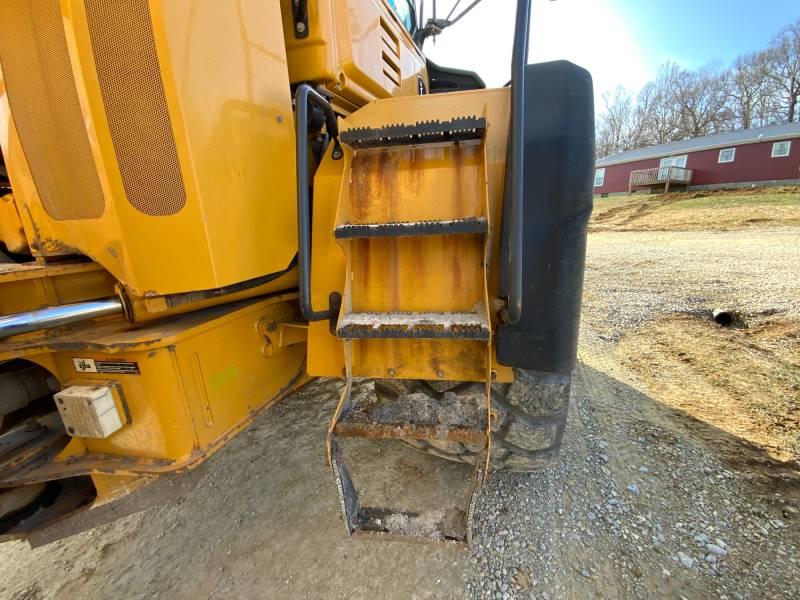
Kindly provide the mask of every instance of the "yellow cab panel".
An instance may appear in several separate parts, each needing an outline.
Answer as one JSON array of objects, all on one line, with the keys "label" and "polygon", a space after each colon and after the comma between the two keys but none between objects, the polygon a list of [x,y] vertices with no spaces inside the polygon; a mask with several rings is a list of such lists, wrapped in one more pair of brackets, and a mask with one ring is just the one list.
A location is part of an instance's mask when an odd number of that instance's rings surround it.
[{"label": "yellow cab panel", "polygon": [[339,109],[350,111],[375,99],[396,96],[417,95],[428,86],[425,60],[413,41],[406,27],[386,0],[345,0],[330,2],[310,0],[308,4],[307,26],[304,22],[298,27],[294,17],[292,0],[281,0],[290,79],[292,84],[307,82],[321,82],[334,97],[334,103]]}]

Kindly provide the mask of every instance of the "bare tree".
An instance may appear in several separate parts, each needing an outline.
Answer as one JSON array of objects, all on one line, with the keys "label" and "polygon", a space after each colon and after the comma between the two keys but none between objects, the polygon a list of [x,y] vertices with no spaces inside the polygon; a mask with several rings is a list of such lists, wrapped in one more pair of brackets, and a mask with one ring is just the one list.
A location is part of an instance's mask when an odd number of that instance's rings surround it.
[{"label": "bare tree", "polygon": [[781,97],[781,105],[785,112],[785,122],[796,122],[800,116],[798,112],[798,103],[800,99],[800,20],[785,27],[774,37],[766,54],[767,60],[763,73],[766,78],[773,83]]},{"label": "bare tree", "polygon": [[599,118],[597,149],[598,155],[605,156],[632,148],[631,132],[634,113],[633,97],[624,87],[619,86],[612,92],[606,92],[601,96],[605,106],[605,111]]},{"label": "bare tree", "polygon": [[773,121],[774,103],[774,88],[771,81],[764,75],[768,62],[767,53],[763,51],[749,54],[738,57],[726,74],[728,99],[735,123],[736,128],[747,129],[753,127],[765,126]]},{"label": "bare tree", "polygon": [[653,82],[648,82],[640,91],[636,98],[636,103],[633,120],[631,139],[633,147],[640,147],[650,145],[655,143],[651,130],[651,115],[655,109],[656,103],[660,101],[657,88]]},{"label": "bare tree", "polygon": [[675,90],[678,85],[681,71],[680,67],[674,62],[668,62],[660,67],[651,89],[652,99],[652,107],[647,118],[646,126],[649,139],[651,144],[661,144],[679,139],[681,118],[679,105],[676,100]]},{"label": "bare tree", "polygon": [[673,73],[673,86],[674,100],[677,104],[680,116],[677,138],[692,138],[711,134],[730,129],[730,115],[726,104],[728,96],[725,78],[714,65],[709,65],[698,71],[678,70]]}]

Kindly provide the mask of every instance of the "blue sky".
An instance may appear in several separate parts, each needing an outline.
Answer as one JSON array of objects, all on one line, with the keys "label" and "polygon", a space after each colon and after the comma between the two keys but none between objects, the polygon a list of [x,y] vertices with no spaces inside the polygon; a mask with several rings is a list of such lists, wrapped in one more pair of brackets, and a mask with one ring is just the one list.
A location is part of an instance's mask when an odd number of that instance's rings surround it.
[{"label": "blue sky", "polygon": [[[593,74],[597,102],[603,92],[621,85],[635,92],[655,75],[660,64],[672,59],[686,68],[697,68],[717,59],[725,66],[740,54],[763,48],[781,27],[800,18],[800,0],[579,0],[534,0],[529,61],[534,62],[564,58],[587,68]],[[476,70],[490,86],[503,85],[509,76],[515,0],[484,0],[476,8],[454,27],[445,31],[434,45],[428,40],[424,50],[439,65]],[[439,14],[448,12],[453,0],[439,0]]]},{"label": "blue sky", "polygon": [[786,24],[800,18],[800,0],[672,0],[668,2],[627,0],[612,0],[619,14],[628,24],[643,53],[647,56],[648,63],[657,65],[671,59],[687,67],[699,67],[714,59],[729,63],[738,55],[765,47],[774,33]]}]

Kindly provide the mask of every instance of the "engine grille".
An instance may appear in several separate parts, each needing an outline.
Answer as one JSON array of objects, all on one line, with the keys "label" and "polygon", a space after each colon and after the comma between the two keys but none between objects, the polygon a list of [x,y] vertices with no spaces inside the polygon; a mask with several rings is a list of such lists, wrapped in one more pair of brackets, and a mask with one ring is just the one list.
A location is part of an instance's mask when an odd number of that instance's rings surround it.
[{"label": "engine grille", "polygon": [[127,199],[140,212],[155,216],[171,215],[180,211],[187,200],[161,76],[149,9],[148,0],[86,0],[85,4],[94,57],[110,131]]},{"label": "engine grille", "polygon": [[0,20],[2,27],[0,38],[0,59],[9,101],[22,146],[43,206],[49,216],[56,220],[90,219],[100,217],[104,210],[104,199],[79,102],[68,51],[59,0],[1,0],[0,5]]}]

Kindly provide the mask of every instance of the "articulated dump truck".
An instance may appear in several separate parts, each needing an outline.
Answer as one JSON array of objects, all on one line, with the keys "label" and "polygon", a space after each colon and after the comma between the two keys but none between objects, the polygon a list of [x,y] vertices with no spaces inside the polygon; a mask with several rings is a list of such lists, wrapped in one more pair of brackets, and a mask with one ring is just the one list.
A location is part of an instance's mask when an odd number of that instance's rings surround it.
[{"label": "articulated dump truck", "polygon": [[[576,352],[594,152],[592,84],[588,72],[566,61],[527,64],[531,0],[517,2],[510,85],[490,90],[470,71],[441,67],[424,57],[422,45],[456,19],[424,18],[410,0],[1,0],[0,5],[0,144],[0,538],[48,543],[192,491],[202,463],[267,408],[316,377],[341,379],[341,393],[321,437],[347,534],[409,536],[468,543],[480,490],[494,472],[536,470],[556,458],[563,435]],[[465,494],[448,506],[368,506],[354,464],[363,464],[369,445],[403,442],[415,456],[442,467],[465,469]],[[463,464],[435,462],[418,451]]]}]

